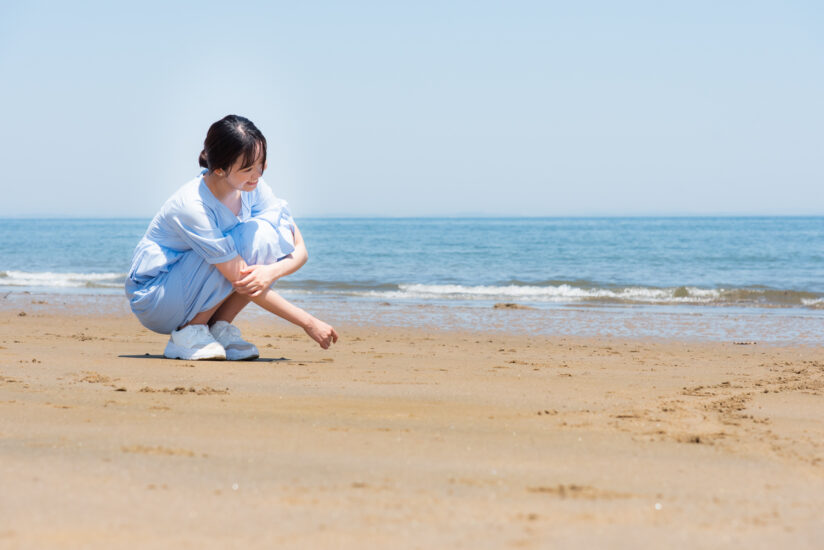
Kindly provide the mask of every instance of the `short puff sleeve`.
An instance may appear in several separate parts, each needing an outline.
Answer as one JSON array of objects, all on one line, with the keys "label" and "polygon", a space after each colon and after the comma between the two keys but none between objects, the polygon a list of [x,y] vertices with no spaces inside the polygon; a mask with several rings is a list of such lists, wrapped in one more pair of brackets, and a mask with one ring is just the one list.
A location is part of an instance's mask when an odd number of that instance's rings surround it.
[{"label": "short puff sleeve", "polygon": [[224,235],[218,226],[214,214],[202,203],[198,202],[168,213],[166,218],[177,236],[209,264],[216,264],[231,260],[238,255],[234,241],[231,237]]}]

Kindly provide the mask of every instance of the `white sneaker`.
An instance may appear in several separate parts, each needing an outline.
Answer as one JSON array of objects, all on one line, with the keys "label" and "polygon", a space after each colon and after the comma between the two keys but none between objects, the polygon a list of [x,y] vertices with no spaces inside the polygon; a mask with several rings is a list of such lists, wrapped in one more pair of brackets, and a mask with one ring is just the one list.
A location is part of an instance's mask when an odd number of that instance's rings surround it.
[{"label": "white sneaker", "polygon": [[189,325],[179,330],[172,332],[168,343],[164,352],[164,356],[171,359],[200,360],[226,360],[226,351],[212,336],[206,325]]},{"label": "white sneaker", "polygon": [[241,336],[240,330],[235,326],[225,321],[218,321],[210,327],[211,334],[224,349],[228,360],[253,360],[259,358],[259,353],[256,346],[244,340]]}]

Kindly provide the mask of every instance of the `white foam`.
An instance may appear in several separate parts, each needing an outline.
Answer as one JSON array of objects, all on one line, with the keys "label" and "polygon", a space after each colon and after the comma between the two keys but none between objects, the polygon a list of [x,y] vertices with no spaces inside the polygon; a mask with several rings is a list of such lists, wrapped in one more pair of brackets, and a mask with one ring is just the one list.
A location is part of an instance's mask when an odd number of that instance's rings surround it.
[{"label": "white foam", "polygon": [[84,287],[116,288],[122,287],[125,280],[125,274],[121,273],[68,273],[44,272],[4,271],[5,276],[0,278],[0,286],[25,287],[79,288]]},{"label": "white foam", "polygon": [[[683,304],[687,305],[736,304],[741,302],[735,289],[711,289],[692,287],[676,287],[664,288],[633,286],[608,288],[598,287],[583,287],[564,284],[542,286],[532,285],[481,285],[399,284],[396,290],[312,289],[288,289],[289,294],[308,295],[334,295],[353,296],[384,300],[501,301],[566,304],[588,302],[613,302],[629,304]],[[0,287],[49,287],[59,289],[85,288],[90,289],[123,289],[126,273],[76,273],[0,271]],[[802,298],[799,305],[814,309],[824,309],[824,298]],[[744,302],[753,303],[760,291],[747,291],[754,293],[754,297]]]},{"label": "white foam", "polygon": [[686,288],[686,296],[676,296],[677,289],[671,288],[667,289],[643,287],[630,287],[615,289],[575,287],[567,284],[547,286],[510,285],[506,286],[486,286],[402,284],[397,291],[370,291],[353,293],[357,295],[389,299],[447,299],[464,300],[515,299],[539,302],[570,302],[601,299],[621,301],[652,303],[708,303],[719,299],[722,291],[712,289]]}]

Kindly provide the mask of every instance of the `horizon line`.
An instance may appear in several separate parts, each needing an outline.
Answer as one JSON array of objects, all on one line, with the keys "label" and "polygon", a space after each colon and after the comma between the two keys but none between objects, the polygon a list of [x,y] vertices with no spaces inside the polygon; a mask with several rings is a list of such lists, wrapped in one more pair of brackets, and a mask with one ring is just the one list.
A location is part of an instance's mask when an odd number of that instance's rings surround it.
[{"label": "horizon line", "polygon": [[[668,213],[652,214],[648,213],[608,214],[538,214],[534,215],[514,214],[497,215],[478,213],[465,213],[461,214],[413,215],[336,214],[321,214],[298,216],[298,219],[374,219],[398,220],[403,219],[594,219],[665,218],[681,218],[690,219],[713,218],[809,218],[824,217],[824,213],[786,214],[750,213]],[[155,216],[94,216],[47,214],[17,215],[12,216],[0,215],[0,220],[150,220]]]}]

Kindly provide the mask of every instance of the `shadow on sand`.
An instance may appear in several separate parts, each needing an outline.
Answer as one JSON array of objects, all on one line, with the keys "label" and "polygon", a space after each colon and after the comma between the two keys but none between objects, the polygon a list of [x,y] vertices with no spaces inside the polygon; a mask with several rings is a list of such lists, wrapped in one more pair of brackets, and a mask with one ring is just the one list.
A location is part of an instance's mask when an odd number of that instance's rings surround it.
[{"label": "shadow on sand", "polygon": [[[146,354],[128,354],[118,355],[119,358],[140,359],[161,359],[169,361],[177,361],[179,360],[169,359],[162,355],[145,353]],[[261,357],[250,361],[239,361],[244,363],[255,362],[269,363],[274,362],[289,362],[293,360],[285,357],[270,358]],[[196,362],[201,363],[207,363],[212,362],[223,363],[228,361],[212,361],[205,360]],[[183,359],[178,361],[184,361]]]}]

